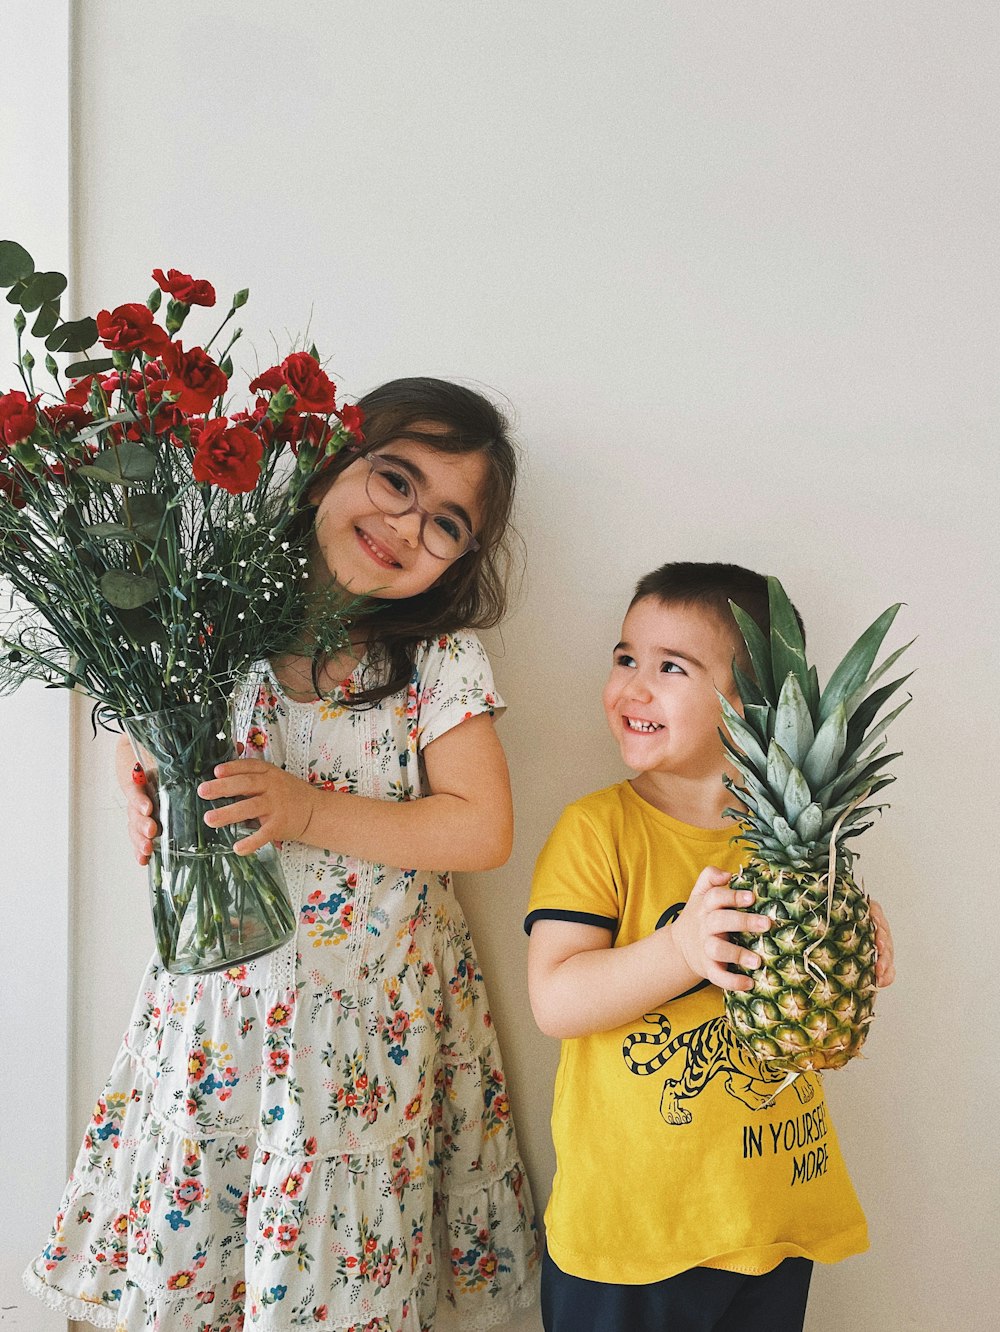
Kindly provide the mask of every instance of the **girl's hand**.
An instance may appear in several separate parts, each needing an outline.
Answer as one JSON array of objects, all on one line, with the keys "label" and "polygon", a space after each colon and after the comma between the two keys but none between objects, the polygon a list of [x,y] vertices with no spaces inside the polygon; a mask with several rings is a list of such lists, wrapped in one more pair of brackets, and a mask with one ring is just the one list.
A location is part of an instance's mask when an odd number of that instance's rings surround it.
[{"label": "girl's hand", "polygon": [[734,890],[727,887],[732,875],[709,865],[701,872],[683,909],[671,928],[684,961],[694,974],[724,989],[736,991],[749,991],[753,983],[750,978],[728,970],[730,962],[749,970],[758,967],[763,960],[728,937],[735,932],[762,933],[768,930],[771,924],[769,917],[743,912],[737,908],[753,905],[754,895],[750,890]]},{"label": "girl's hand", "polygon": [[129,835],[138,863],[142,866],[148,865],[153,851],[152,839],[159,835],[159,826],[152,817],[153,805],[145,784],[145,775],[140,764],[136,763],[131,774],[131,787],[126,796],[127,822]]},{"label": "girl's hand", "polygon": [[892,984],[895,979],[894,953],[893,940],[887,919],[879,903],[872,899],[870,903],[870,913],[875,929],[876,962],[875,973],[877,986],[881,988]]},{"label": "girl's hand", "polygon": [[123,735],[119,738],[115,755],[115,769],[119,785],[125,798],[128,834],[138,863],[143,866],[149,863],[153,850],[152,841],[159,833],[159,827],[152,817],[154,803],[147,788],[145,774],[127,738]]},{"label": "girl's hand", "polygon": [[256,819],[261,825],[255,833],[234,843],[234,850],[241,855],[252,854],[270,842],[302,839],[315,811],[317,790],[307,782],[270,763],[257,759],[239,759],[216,766],[214,779],[200,783],[198,795],[207,800],[232,799],[234,803],[207,811],[203,819],[209,826],[220,827]]}]

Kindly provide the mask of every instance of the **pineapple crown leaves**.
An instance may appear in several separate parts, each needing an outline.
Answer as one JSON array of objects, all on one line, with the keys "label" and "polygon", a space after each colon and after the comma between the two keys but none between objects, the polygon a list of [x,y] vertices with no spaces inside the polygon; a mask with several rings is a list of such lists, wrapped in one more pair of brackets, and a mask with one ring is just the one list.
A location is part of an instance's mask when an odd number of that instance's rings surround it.
[{"label": "pineapple crown leaves", "polygon": [[890,606],[867,628],[836,668],[822,693],[815,668],[807,663],[803,636],[794,610],[778,579],[768,578],[770,635],[766,636],[749,614],[730,602],[750,656],[753,678],[734,663],[733,671],[743,714],[719,694],[726,731],[719,731],[728,756],[742,779],[740,786],[726,777],[726,786],[746,808],[725,813],[742,823],[740,838],[757,847],[763,858],[800,868],[823,868],[829,859],[829,834],[843,814],[837,860],[849,867],[852,853],[842,844],[871,826],[871,816],[886,806],[866,802],[895,779],[885,769],[899,754],[886,752],[885,732],[910,701],[910,697],[878,721],[882,708],[910,676],[905,674],[875,689],[910,644],[895,650],[873,671],[874,661],[901,605]]}]

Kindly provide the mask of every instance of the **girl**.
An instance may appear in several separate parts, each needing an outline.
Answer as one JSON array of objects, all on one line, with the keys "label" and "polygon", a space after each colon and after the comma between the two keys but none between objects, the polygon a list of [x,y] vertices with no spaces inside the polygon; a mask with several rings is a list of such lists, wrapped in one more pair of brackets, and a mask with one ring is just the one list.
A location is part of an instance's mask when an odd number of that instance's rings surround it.
[{"label": "girl", "polygon": [[[179,977],[151,964],[108,1085],[98,1103],[47,1248],[26,1273],[28,1287],[65,1315],[108,1327],[166,1332],[306,1327],[334,1332],[428,1332],[440,1292],[461,1309],[463,1330],[497,1325],[532,1299],[537,1236],[482,979],[448,871],[497,867],[511,851],[512,813],[508,774],[492,718],[503,705],[473,628],[496,624],[502,614],[515,462],[504,419],[492,404],[468,389],[429,378],[390,382],[363,398],[365,445],[337,459],[313,491],[313,567],[349,595],[374,598],[351,626],[349,647],[332,659],[287,656],[261,666],[235,703],[246,757],[219,766],[199,794],[236,800],[205,815],[214,824],[258,818],[260,829],[237,844],[244,853],[275,841],[299,921],[298,938],[266,957],[209,975]],[[148,794],[131,782],[133,755],[123,740],[118,762],[136,855],[146,864],[157,831]]]}]

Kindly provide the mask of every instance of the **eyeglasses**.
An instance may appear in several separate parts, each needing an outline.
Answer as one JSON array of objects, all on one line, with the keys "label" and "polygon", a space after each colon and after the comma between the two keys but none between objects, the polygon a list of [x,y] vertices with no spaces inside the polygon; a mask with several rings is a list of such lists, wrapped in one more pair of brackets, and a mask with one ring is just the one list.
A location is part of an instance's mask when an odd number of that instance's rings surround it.
[{"label": "eyeglasses", "polygon": [[407,475],[376,455],[369,455],[364,459],[370,468],[365,487],[368,498],[383,513],[397,518],[415,511],[421,515],[420,540],[429,554],[441,560],[452,560],[479,548],[479,544],[463,521],[451,513],[432,513],[419,505],[414,484]]}]

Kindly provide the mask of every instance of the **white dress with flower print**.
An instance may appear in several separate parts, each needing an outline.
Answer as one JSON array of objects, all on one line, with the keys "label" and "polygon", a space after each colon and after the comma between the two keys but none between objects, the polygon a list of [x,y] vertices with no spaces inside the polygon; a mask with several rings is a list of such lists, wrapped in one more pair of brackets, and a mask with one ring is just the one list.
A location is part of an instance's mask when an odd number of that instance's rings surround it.
[{"label": "white dress with flower print", "polygon": [[[417,873],[288,842],[280,854],[299,922],[297,939],[265,958],[210,975],[179,977],[151,964],[108,1084],[98,1102],[47,1246],[24,1275],[29,1288],[66,1316],[129,1332],[231,1332],[304,1328],[332,1332],[429,1332],[440,1295],[459,1307],[463,1329],[497,1326],[534,1298],[537,1241],[527,1180],[518,1154],[498,1048],[469,932],[445,874]],[[288,701],[264,665],[245,692],[240,729],[253,752],[320,786],[382,799],[409,800],[422,795],[422,748],[465,718],[501,708],[485,653],[475,636],[461,633],[422,645],[410,687],[367,711],[344,707],[350,680],[326,702]]]}]

